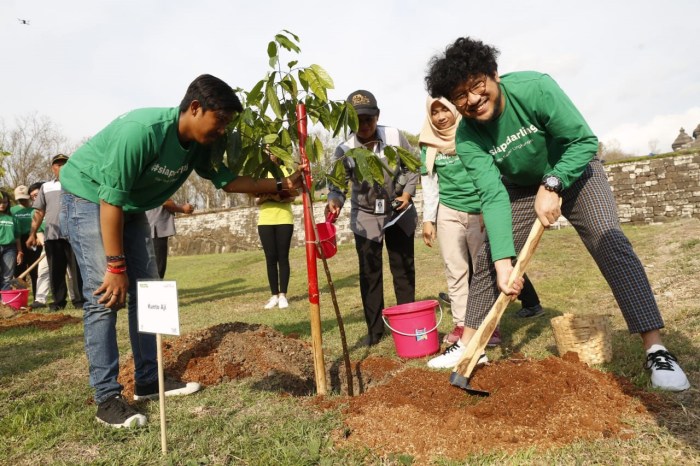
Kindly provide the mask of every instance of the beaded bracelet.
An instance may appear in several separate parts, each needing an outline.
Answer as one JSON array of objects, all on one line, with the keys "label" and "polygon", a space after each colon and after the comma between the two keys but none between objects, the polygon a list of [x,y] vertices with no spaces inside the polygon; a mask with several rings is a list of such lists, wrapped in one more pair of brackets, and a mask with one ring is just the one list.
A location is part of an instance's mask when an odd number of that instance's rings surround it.
[{"label": "beaded bracelet", "polygon": [[114,262],[122,260],[125,260],[125,255],[123,254],[119,255],[113,256],[106,256],[106,261],[109,262]]},{"label": "beaded bracelet", "polygon": [[126,272],[126,267],[125,265],[121,267],[113,267],[109,265],[107,265],[107,272],[114,274],[122,274]]}]

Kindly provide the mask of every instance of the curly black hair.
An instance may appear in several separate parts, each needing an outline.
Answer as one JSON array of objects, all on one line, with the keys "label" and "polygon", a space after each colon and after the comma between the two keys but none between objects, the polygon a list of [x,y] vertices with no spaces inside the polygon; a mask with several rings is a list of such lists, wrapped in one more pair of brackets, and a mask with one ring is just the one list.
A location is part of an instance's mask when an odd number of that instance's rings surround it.
[{"label": "curly black hair", "polygon": [[429,61],[427,73],[425,80],[427,91],[433,98],[444,97],[449,99],[454,88],[461,83],[475,77],[484,75],[494,77],[497,71],[497,58],[499,51],[495,47],[485,44],[479,40],[464,37],[458,39],[452,44],[447,47],[443,55],[436,55]]}]

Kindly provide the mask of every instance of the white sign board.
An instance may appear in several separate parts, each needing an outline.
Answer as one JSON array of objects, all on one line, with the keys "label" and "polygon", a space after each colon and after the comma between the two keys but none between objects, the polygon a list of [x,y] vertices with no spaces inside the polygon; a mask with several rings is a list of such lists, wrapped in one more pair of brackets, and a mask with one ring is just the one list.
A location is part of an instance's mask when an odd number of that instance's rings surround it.
[{"label": "white sign board", "polygon": [[137,281],[137,305],[138,327],[139,332],[148,333],[174,335],[180,336],[179,325],[179,317],[176,281],[144,280]]}]

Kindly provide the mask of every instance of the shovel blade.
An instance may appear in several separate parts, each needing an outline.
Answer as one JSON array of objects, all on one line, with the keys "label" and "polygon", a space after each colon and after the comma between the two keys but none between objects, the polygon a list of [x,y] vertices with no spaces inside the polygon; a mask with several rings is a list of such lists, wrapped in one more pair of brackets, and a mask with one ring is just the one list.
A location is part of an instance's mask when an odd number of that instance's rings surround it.
[{"label": "shovel blade", "polygon": [[477,389],[471,386],[469,382],[469,378],[465,377],[457,372],[453,371],[450,376],[450,381],[451,385],[455,386],[465,391],[469,394],[475,396],[486,397],[491,394],[487,391]]},{"label": "shovel blade", "polygon": [[26,289],[29,287],[28,286],[27,282],[21,279],[17,278],[13,278],[10,282],[10,288],[14,290],[21,289]]}]

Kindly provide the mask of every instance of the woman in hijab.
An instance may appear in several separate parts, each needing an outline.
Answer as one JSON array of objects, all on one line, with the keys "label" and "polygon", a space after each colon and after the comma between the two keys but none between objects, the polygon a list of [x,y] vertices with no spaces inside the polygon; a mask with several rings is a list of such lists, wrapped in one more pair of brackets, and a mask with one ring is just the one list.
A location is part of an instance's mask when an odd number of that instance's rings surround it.
[{"label": "woman in hijab", "polygon": [[[455,144],[455,135],[461,116],[452,103],[445,99],[429,97],[426,102],[427,117],[419,137],[422,164],[421,171],[423,190],[423,239],[425,244],[431,248],[436,236],[440,238],[440,248],[444,263],[453,320],[454,329],[444,337],[444,341],[451,344],[456,343],[462,335],[467,304],[469,284],[472,271],[472,264],[476,263],[476,256],[486,238],[478,193],[471,179],[456,155]],[[543,313],[535,290],[526,278],[526,284],[519,298],[523,301],[523,310],[527,309],[532,314]],[[497,328],[489,343],[494,346],[500,343],[500,335]]]}]

